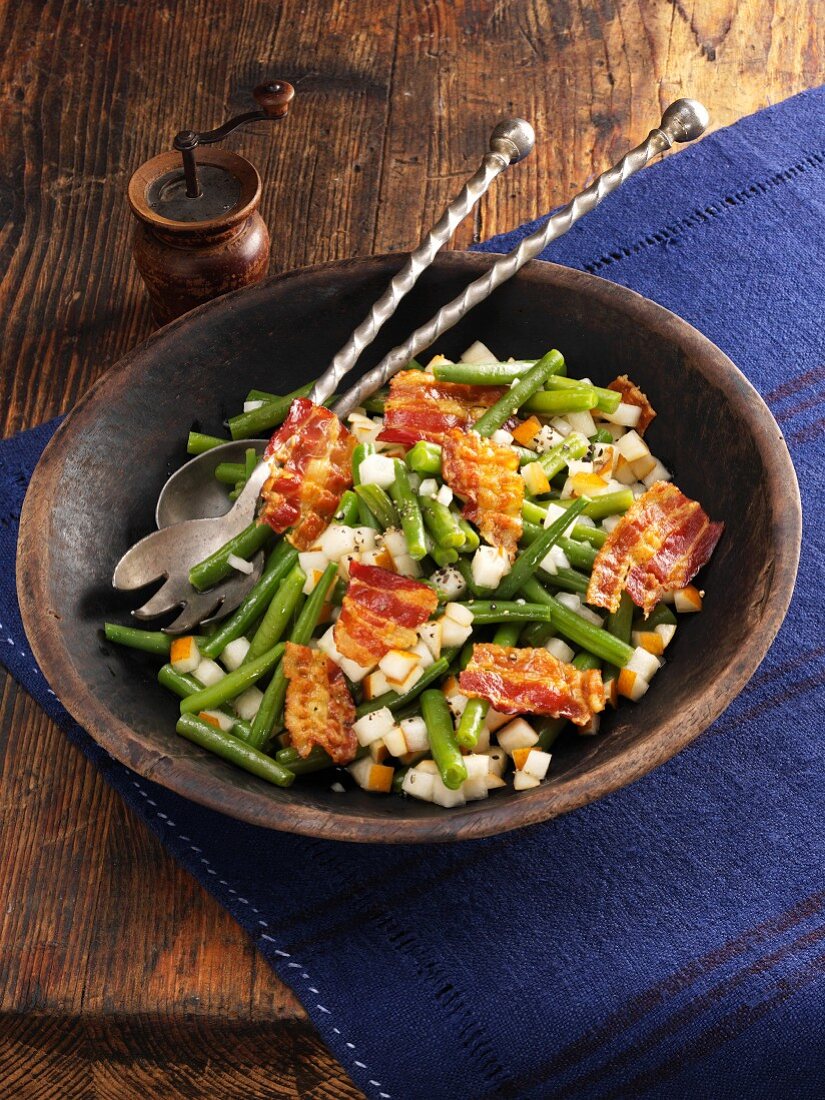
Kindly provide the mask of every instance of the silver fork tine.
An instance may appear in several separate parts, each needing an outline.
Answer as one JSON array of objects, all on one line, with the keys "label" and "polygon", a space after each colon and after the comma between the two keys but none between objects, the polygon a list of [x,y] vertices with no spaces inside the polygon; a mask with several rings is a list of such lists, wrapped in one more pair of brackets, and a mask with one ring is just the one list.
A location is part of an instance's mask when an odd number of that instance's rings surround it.
[{"label": "silver fork tine", "polygon": [[113,575],[113,586],[122,590],[130,590],[142,587],[166,575],[167,571],[166,555],[160,552],[163,548],[163,543],[157,539],[163,532],[156,531],[144,537],[129,549],[118,562]]},{"label": "silver fork tine", "polygon": [[181,584],[179,578],[173,577],[166,580],[160,589],[141,606],[132,612],[135,617],[142,620],[156,617],[170,611],[187,600],[188,592]]},{"label": "silver fork tine", "polygon": [[342,380],[352,369],[364,349],[371,344],[380,330],[453,234],[497,177],[509,167],[528,156],[536,142],[532,126],[523,119],[514,118],[500,122],[490,136],[489,147],[479,167],[418,247],[410,254],[404,267],[395,276],[363,322],[356,328],[315,385],[309,396],[316,404],[322,404],[334,393]]}]

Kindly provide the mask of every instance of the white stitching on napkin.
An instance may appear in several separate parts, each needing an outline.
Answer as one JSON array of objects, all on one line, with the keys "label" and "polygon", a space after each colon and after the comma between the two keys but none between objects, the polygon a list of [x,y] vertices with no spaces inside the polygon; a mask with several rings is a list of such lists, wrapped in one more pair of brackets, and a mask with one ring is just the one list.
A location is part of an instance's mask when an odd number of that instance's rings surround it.
[{"label": "white stitching on napkin", "polygon": [[[140,795],[150,806],[155,807],[155,803],[132,776],[130,771],[124,767],[125,772]],[[228,886],[226,880],[220,879],[219,883],[226,886],[230,894],[257,914],[259,910],[246,899],[239,896],[236,890]],[[288,964],[290,968],[301,970],[301,978],[307,981],[311,981],[310,977],[301,964],[293,961]],[[163,812],[155,811],[155,816],[162,820],[167,827],[174,827],[174,823]],[[210,867],[210,861],[202,856],[200,863],[204,865],[209,874],[216,875],[215,870]],[[332,1015],[332,1011],[322,1004],[316,1003],[315,1008],[328,1015]],[[287,959],[291,958],[290,953],[275,947],[275,954]],[[367,1070],[369,1066],[353,1057],[353,1064],[360,1069]],[[392,1100],[391,1094],[379,1090],[378,1097],[382,1100]],[[260,938],[274,944],[276,940],[267,933],[260,933]],[[369,1084],[380,1090],[383,1086],[378,1081],[370,1079]],[[200,854],[202,849],[190,844],[190,851]],[[319,990],[310,984],[307,991],[317,995]],[[346,1041],[345,1046],[352,1051],[356,1050],[355,1044]],[[268,928],[268,923],[260,918],[257,924]],[[187,841],[191,839],[178,833],[178,838]],[[339,1028],[332,1028],[336,1035],[341,1035]],[[0,630],[4,629],[0,623]]]}]

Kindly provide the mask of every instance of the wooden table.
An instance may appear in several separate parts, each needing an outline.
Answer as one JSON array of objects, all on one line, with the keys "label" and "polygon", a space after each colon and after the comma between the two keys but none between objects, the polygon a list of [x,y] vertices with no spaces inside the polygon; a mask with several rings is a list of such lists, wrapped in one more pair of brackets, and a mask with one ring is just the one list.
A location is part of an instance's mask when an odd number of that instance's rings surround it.
[{"label": "wooden table", "polygon": [[[570,5],[566,0],[288,0],[156,0],[132,3],[79,0],[6,0],[0,4],[4,50],[0,86],[0,407],[5,435],[69,409],[105,368],[149,334],[153,325],[130,256],[125,186],[131,172],[186,124],[204,128],[248,104],[251,87],[270,75],[290,79],[299,89],[292,117],[275,131],[264,126],[228,141],[258,164],[265,181],[263,212],[273,234],[272,270],[410,247],[475,166],[495,120],[513,112],[532,120],[540,137],[535,155],[503,180],[456,238],[460,248],[515,225],[564,199],[646,132],[668,100],[690,93],[706,102],[717,127],[819,82],[825,34],[818,0],[592,0]],[[296,999],[272,974],[231,919],[185,874],[11,679],[4,678],[0,697],[2,830],[0,874],[0,1095],[20,1097],[354,1097],[360,1095],[317,1037]]]}]

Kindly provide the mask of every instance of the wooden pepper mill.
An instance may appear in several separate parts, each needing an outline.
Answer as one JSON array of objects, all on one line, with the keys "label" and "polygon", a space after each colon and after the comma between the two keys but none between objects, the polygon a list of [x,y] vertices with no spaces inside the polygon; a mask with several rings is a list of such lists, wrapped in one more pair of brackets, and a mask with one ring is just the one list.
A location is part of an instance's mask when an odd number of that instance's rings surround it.
[{"label": "wooden pepper mill", "polygon": [[162,325],[205,301],[260,280],[266,274],[270,248],[269,233],[258,211],[262,183],[256,168],[242,156],[218,149],[203,149],[196,162],[195,151],[198,146],[211,146],[248,121],[284,119],[295,93],[290,83],[278,80],[255,87],[253,94],[261,109],[233,117],[217,128],[206,132],[180,131],[173,141],[173,151],[160,154],[141,165],[128,182],[128,201],[137,220],[133,238],[133,256],[149,293],[154,317]]}]

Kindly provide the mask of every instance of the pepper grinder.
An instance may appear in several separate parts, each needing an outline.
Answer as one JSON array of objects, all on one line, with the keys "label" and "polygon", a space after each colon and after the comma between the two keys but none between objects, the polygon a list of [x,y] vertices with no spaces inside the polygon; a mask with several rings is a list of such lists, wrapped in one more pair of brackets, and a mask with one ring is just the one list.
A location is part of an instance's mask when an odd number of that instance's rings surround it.
[{"label": "pepper grinder", "polygon": [[212,131],[183,130],[176,135],[172,151],[162,153],[142,164],[130,179],[127,198],[137,220],[133,238],[134,259],[148,291],[156,321],[163,325],[199,304],[230,291],[260,281],[266,273],[270,248],[269,233],[258,211],[262,181],[256,168],[242,155],[210,147],[247,122],[284,119],[295,93],[288,82],[279,80],[257,86],[252,93],[261,109],[234,116]]}]

